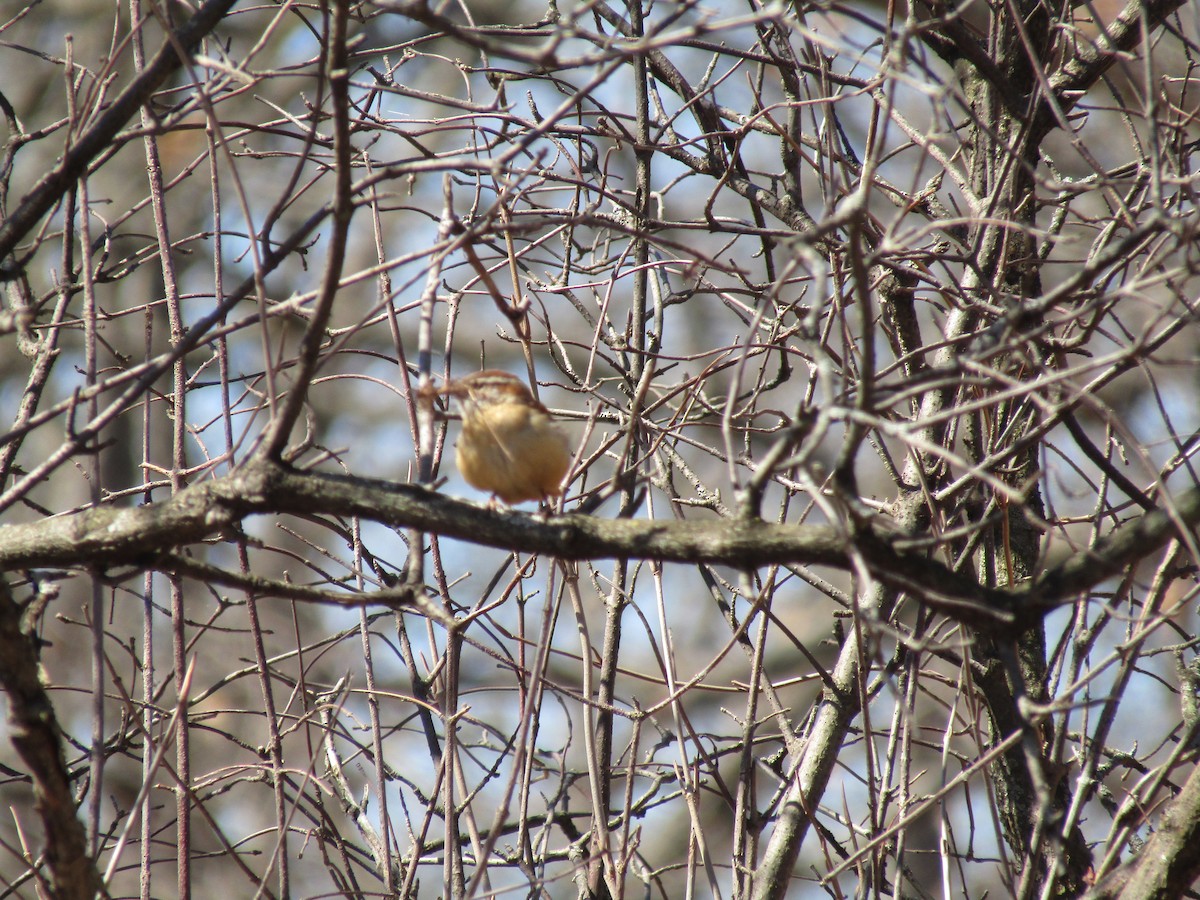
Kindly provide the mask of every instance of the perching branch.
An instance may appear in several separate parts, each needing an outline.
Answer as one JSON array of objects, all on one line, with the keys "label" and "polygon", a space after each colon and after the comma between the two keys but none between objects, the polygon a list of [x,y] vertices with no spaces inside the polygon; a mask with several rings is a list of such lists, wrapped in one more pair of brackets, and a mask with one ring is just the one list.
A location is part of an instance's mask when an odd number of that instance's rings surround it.
[{"label": "perching branch", "polygon": [[897,550],[887,538],[867,530],[852,536],[832,526],[770,524],[759,520],[739,521],[735,529],[725,519],[670,521],[604,518],[572,513],[550,517],[485,508],[417,486],[320,472],[302,472],[258,458],[231,475],[194,485],[169,500],[136,508],[99,508],[22,525],[0,526],[0,570],[95,564],[153,566],[162,552],[217,536],[251,516],[273,514],[353,516],[507,550],[571,560],[618,558],[731,566],[742,570],[786,564],[827,566],[846,571],[853,569],[850,543],[880,581],[912,595],[963,623],[1003,630],[1019,630],[1064,601],[1108,579],[1125,564],[1162,546],[1177,533],[1177,523],[1189,527],[1200,521],[1200,487],[1189,490],[1175,501],[1173,514],[1160,509],[1124,524],[1089,549],[1082,550],[1042,573],[1035,581],[1007,590],[989,588],[946,568],[934,559]]}]

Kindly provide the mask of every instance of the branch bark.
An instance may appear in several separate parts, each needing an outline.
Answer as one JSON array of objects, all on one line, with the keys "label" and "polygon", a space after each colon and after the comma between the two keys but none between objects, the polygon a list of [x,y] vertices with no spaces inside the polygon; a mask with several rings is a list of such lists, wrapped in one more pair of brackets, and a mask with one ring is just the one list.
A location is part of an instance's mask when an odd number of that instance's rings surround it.
[{"label": "branch bark", "polygon": [[852,546],[880,582],[908,593],[948,616],[969,625],[990,628],[995,635],[1016,634],[1066,600],[1102,582],[1134,560],[1154,552],[1183,529],[1200,523],[1200,487],[1182,493],[1169,507],[1138,517],[1033,579],[1010,590],[983,586],[926,556],[903,551],[903,544],[867,530],[852,535],[832,526],[772,524],[756,519],[661,521],[602,518],[574,513],[551,517],[485,508],[414,485],[326,473],[301,471],[258,457],[231,475],[196,484],[163,502],[135,508],[96,508],[25,524],[0,526],[0,571],[49,566],[130,565],[151,567],[165,551],[217,536],[251,515],[275,514],[355,516],[493,547],[572,560],[618,558],[725,565],[744,570],[778,564],[822,565],[848,571],[852,569]]},{"label": "branch bark", "polygon": [[58,900],[92,900],[100,884],[100,877],[88,852],[86,834],[76,815],[76,804],[62,750],[61,729],[52,703],[37,675],[41,670],[33,638],[21,628],[21,610],[9,591],[7,584],[0,580],[0,684],[7,700],[9,729],[12,743],[27,767],[33,783],[35,808],[45,830],[45,864],[50,876],[50,895]]},{"label": "branch bark", "polygon": [[1112,873],[1086,895],[1087,900],[1163,900],[1183,896],[1200,875],[1200,769],[1193,769],[1181,792],[1161,818],[1152,837],[1133,859]]}]

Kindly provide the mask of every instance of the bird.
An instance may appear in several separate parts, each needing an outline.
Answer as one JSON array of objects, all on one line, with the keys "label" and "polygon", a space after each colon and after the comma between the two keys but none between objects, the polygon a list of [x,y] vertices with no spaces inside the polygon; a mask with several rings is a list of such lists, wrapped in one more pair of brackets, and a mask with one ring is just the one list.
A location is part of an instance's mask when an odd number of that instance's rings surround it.
[{"label": "bird", "polygon": [[449,381],[435,393],[453,398],[461,413],[462,429],[456,445],[456,462],[459,472],[470,485],[510,505],[533,500],[545,502],[562,494],[562,482],[572,461],[568,437],[554,421],[548,409],[537,400],[522,380],[508,372],[488,369]]}]

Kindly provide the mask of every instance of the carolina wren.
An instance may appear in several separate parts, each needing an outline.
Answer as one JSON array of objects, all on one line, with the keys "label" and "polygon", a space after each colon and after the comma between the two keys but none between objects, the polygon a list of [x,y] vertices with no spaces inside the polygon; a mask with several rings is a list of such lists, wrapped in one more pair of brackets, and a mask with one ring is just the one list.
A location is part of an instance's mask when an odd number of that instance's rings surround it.
[{"label": "carolina wren", "polygon": [[485,370],[449,382],[437,392],[454,398],[462,414],[462,431],[456,446],[456,465],[467,482],[477,489],[489,492],[509,505],[531,500],[542,501],[562,493],[561,482],[569,467],[571,455],[567,437],[553,421],[546,407],[536,400],[521,379],[503,371]]}]

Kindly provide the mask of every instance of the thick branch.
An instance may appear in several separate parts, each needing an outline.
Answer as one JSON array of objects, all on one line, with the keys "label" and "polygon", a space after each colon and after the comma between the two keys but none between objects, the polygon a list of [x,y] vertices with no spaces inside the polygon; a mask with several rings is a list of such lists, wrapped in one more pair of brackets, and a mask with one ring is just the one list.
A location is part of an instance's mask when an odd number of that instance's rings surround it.
[{"label": "thick branch", "polygon": [[1161,818],[1154,834],[1137,855],[1124,865],[1104,878],[1087,896],[1088,900],[1166,900],[1182,896],[1200,875],[1200,769],[1194,769],[1180,793]]},{"label": "thick branch", "polygon": [[5,585],[0,581],[0,683],[7,701],[9,730],[12,743],[28,769],[34,788],[35,806],[45,831],[45,862],[50,878],[50,892],[52,897],[90,900],[95,896],[100,877],[87,851],[86,835],[77,815],[67,768],[62,755],[61,734],[53,706],[38,676],[40,668],[33,638],[21,629],[21,611]]},{"label": "thick branch", "polygon": [[[1156,29],[1171,15],[1183,5],[1183,0],[1130,0],[1113,22],[1103,25],[1101,34],[1090,44],[1082,44],[1078,53],[1064,64],[1050,79],[1051,90],[1061,111],[1069,111],[1098,80],[1110,68],[1132,49],[1148,41],[1148,36],[1142,31]],[[1054,126],[1056,116],[1046,97],[1042,97],[1034,119],[1034,134],[1039,137]]]},{"label": "thick branch", "polygon": [[[259,458],[229,476],[198,484],[161,503],[126,509],[103,507],[20,525],[0,526],[0,570],[92,564],[109,567],[129,564],[151,566],[164,551],[213,537],[251,515],[275,514],[355,516],[499,548],[566,559],[622,558],[725,565],[745,569],[777,564],[823,565],[849,571],[848,535],[836,527],[812,525],[777,525],[755,520],[652,521],[602,518],[579,514],[546,517],[482,508],[417,486],[324,473],[300,472]],[[1169,513],[1160,509],[1124,525],[1089,549],[1080,552],[1013,591],[987,588],[927,557],[899,551],[884,537],[866,532],[853,536],[853,544],[876,578],[963,623],[1002,631],[1021,630],[1059,603],[1109,578],[1125,566],[1162,546],[1183,528],[1200,522],[1200,487],[1179,496]]]},{"label": "thick branch", "polygon": [[1193,529],[1200,520],[1200,488],[1193,488],[1165,504],[1165,508],[1156,510],[1129,521],[1101,539],[1093,547],[1079,551],[1052,568],[1047,570],[1014,594],[1014,600],[1030,614],[1036,614],[1039,609],[1045,611],[1062,600],[1092,587],[1119,574],[1127,567],[1165,544],[1179,533],[1180,528]]}]

